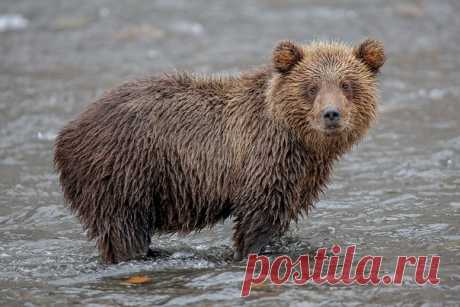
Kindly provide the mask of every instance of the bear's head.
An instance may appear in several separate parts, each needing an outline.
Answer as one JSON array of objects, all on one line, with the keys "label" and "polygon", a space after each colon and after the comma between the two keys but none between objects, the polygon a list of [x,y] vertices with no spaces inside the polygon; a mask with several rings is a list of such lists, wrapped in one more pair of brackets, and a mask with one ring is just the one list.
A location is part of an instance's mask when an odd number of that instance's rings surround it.
[{"label": "bear's head", "polygon": [[367,39],[356,47],[351,47],[341,43],[333,42],[318,42],[301,46],[289,41],[280,42],[273,51],[273,76],[267,94],[269,110],[273,117],[294,131],[310,148],[326,151],[341,151],[347,149],[360,138],[364,135],[376,117],[377,99],[377,75],[385,60],[383,45],[380,41]]}]

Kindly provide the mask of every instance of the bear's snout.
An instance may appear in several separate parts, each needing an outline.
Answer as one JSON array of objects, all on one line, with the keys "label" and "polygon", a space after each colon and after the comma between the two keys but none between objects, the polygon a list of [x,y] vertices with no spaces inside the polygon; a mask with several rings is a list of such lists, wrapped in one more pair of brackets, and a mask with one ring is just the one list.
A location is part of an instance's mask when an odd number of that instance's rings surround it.
[{"label": "bear's snout", "polygon": [[341,114],[337,108],[333,107],[326,107],[322,112],[322,118],[324,122],[324,126],[328,129],[332,128],[336,128],[340,125]]}]

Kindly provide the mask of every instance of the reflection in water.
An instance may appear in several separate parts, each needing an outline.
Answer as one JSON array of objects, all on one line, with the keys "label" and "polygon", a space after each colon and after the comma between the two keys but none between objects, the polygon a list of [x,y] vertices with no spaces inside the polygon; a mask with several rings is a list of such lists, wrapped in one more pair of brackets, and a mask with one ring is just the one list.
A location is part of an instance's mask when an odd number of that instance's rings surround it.
[{"label": "reflection in water", "polygon": [[[339,163],[329,189],[310,217],[291,227],[290,233],[267,249],[270,254],[287,254],[293,257],[337,244],[344,246],[355,243],[359,254],[383,255],[385,273],[393,269],[396,255],[441,255],[441,286],[420,288],[409,278],[404,287],[324,286],[308,285],[303,287],[266,285],[253,289],[250,300],[260,305],[304,302],[330,304],[343,302],[389,304],[454,303],[459,301],[460,257],[460,128],[458,118],[460,114],[460,62],[458,55],[459,6],[456,1],[377,2],[370,5],[361,1],[351,1],[339,4],[295,1],[206,2],[202,1],[139,1],[129,6],[105,1],[81,3],[46,0],[41,2],[27,1],[1,1],[0,10],[27,20],[27,27],[0,32],[0,241],[0,302],[6,304],[17,300],[41,305],[58,304],[103,304],[148,305],[165,303],[175,305],[216,303],[230,305],[244,302],[239,297],[245,263],[231,263],[230,221],[211,230],[184,237],[175,235],[154,237],[154,247],[165,252],[158,258],[109,266],[100,265],[93,242],[87,242],[79,224],[65,207],[52,166],[52,143],[60,127],[103,91],[125,80],[156,72],[175,69],[220,73],[231,73],[266,62],[276,41],[286,38],[302,41],[317,39],[337,38],[355,42],[367,36],[377,37],[385,42],[390,57],[382,73],[382,102],[379,122],[367,138]],[[150,282],[133,284],[125,282],[130,277],[139,275],[147,277]]]}]

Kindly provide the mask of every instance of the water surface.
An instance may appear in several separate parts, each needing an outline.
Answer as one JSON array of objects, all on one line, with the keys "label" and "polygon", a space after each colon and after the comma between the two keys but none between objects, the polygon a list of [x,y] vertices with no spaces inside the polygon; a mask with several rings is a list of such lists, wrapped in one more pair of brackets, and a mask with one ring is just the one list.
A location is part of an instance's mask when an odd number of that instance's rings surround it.
[{"label": "water surface", "polygon": [[[239,305],[250,303],[256,306],[368,304],[387,305],[454,305],[460,301],[460,63],[459,53],[460,4],[456,1],[246,1],[132,1],[124,5],[107,0],[63,1],[2,0],[0,6],[0,82],[0,304],[55,305],[78,304],[99,305]],[[169,255],[158,259],[107,266],[100,264],[94,244],[86,240],[79,224],[64,205],[52,164],[52,146],[57,131],[103,91],[126,80],[173,69],[229,74],[266,63],[276,41],[287,38],[295,40],[334,39],[356,42],[368,36],[383,39],[389,58],[381,76],[382,96],[379,121],[368,137],[338,164],[329,189],[310,216],[293,227],[272,252],[294,256],[337,244],[358,244],[358,253],[385,256],[383,271],[392,273],[396,255],[441,255],[440,285],[419,287],[409,278],[402,287],[340,286],[264,286],[256,288],[249,299],[239,299],[244,264],[226,261],[231,249],[230,236],[232,225],[229,221],[210,230],[184,237],[173,236],[154,237],[154,245],[167,251]],[[153,278],[151,283],[140,285],[126,285],[126,278],[138,274]],[[22,21],[19,26],[11,22],[11,15]]]}]

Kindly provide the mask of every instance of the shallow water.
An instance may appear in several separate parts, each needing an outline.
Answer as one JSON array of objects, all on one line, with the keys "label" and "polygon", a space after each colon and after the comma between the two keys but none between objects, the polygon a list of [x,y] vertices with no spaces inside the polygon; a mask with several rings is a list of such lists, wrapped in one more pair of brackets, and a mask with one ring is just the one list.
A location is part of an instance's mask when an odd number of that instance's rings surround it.
[{"label": "shallow water", "polygon": [[[21,25],[3,27],[0,36],[0,305],[46,305],[87,304],[98,305],[207,304],[232,305],[250,303],[257,306],[270,305],[350,304],[455,305],[460,301],[460,65],[459,51],[460,5],[457,1],[264,1],[131,1],[126,6],[107,0],[64,1],[52,0],[35,1],[3,0],[0,4],[0,24],[13,15],[23,21]],[[271,49],[277,40],[288,38],[301,41],[332,38],[356,42],[367,36],[381,38],[385,43],[389,58],[381,77],[382,97],[379,122],[366,139],[338,164],[330,187],[309,218],[301,221],[273,250],[293,256],[338,244],[357,244],[359,255],[381,255],[385,257],[383,271],[393,273],[396,255],[441,255],[440,285],[419,287],[410,278],[401,286],[321,286],[317,285],[276,287],[269,284],[255,288],[248,299],[239,298],[245,264],[229,263],[231,222],[186,237],[174,236],[154,237],[154,244],[170,255],[147,261],[136,261],[110,266],[100,265],[93,242],[87,242],[80,226],[64,205],[52,164],[52,146],[56,132],[88,103],[103,91],[125,80],[161,71],[176,69],[212,73],[234,73],[269,61]],[[153,278],[149,284],[128,285],[125,278],[140,274]]]}]

